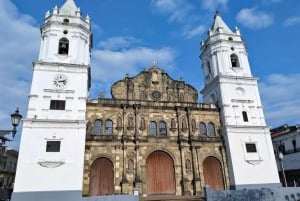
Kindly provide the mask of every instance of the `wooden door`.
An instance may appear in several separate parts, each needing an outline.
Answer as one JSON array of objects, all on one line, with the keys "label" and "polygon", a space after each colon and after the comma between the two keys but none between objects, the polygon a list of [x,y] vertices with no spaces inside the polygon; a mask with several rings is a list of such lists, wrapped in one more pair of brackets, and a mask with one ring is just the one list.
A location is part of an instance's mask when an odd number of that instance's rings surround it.
[{"label": "wooden door", "polygon": [[147,187],[147,194],[150,195],[172,194],[175,194],[175,175],[174,164],[172,158],[166,153],[162,151],[156,151],[149,155],[147,159],[146,164],[146,173],[147,181],[146,179]]},{"label": "wooden door", "polygon": [[114,184],[114,178],[113,165],[111,161],[106,158],[97,158],[93,163],[91,167],[90,176],[89,195],[92,196],[102,195],[113,194]]},{"label": "wooden door", "polygon": [[217,190],[224,190],[224,186],[222,169],[221,165],[218,159],[217,159],[213,157],[207,157],[203,163],[204,175],[205,181],[205,185],[209,185],[212,189]]}]

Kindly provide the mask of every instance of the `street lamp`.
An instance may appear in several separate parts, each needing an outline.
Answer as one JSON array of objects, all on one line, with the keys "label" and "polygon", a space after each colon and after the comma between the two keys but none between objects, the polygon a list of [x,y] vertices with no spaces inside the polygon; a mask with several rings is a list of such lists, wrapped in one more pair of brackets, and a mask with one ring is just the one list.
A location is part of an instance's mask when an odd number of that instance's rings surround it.
[{"label": "street lamp", "polygon": [[13,138],[14,138],[17,131],[16,128],[20,122],[22,118],[22,116],[19,112],[19,108],[16,108],[18,109],[14,112],[16,113],[11,114],[11,120],[13,128],[13,130],[0,130],[0,140],[1,138],[3,142],[4,140],[4,142],[8,140],[8,139],[3,136],[11,133],[12,133]]},{"label": "street lamp", "polygon": [[283,160],[284,156],[282,152],[280,150],[278,153],[278,156],[280,163],[282,173],[284,185],[284,187],[287,187],[287,182],[285,173],[283,165]]}]

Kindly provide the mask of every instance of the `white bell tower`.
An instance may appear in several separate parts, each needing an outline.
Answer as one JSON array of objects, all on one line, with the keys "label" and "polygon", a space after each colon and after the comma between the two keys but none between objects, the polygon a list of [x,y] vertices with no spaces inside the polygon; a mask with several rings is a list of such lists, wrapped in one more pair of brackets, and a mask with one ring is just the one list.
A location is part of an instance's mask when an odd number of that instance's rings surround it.
[{"label": "white bell tower", "polygon": [[48,10],[45,16],[44,24],[41,27],[41,41],[39,59],[33,63],[33,75],[27,116],[23,121],[23,129],[19,153],[19,157],[12,201],[27,201],[39,200],[43,201],[58,200],[81,200],[82,194],[82,188],[86,127],[86,103],[90,86],[90,56],[92,45],[92,36],[89,17],[83,18],[80,10],[76,5],[74,0],[67,0],[59,10],[56,6],[51,14]]},{"label": "white bell tower", "polygon": [[231,189],[257,188],[266,187],[277,187],[281,185],[279,179],[269,129],[266,125],[264,115],[257,83],[258,79],[252,76],[248,60],[247,52],[245,44],[238,29],[231,31],[217,12],[214,18],[213,25],[209,31],[207,40],[201,44],[201,48],[202,52],[200,56],[205,80],[205,86],[201,92],[205,103],[216,103],[220,109],[222,124],[222,134],[224,138],[226,147],[231,185]]}]

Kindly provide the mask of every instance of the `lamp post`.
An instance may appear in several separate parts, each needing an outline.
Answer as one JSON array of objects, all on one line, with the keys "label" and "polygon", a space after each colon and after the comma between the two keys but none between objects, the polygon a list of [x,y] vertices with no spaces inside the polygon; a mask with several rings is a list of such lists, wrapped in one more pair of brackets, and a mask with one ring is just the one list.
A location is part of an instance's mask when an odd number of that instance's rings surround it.
[{"label": "lamp post", "polygon": [[284,185],[284,187],[287,187],[287,182],[285,173],[283,165],[283,160],[284,156],[282,152],[280,150],[278,153],[278,156],[280,163],[282,174]]},{"label": "lamp post", "polygon": [[3,136],[11,133],[13,137],[14,138],[17,131],[16,128],[20,122],[22,118],[22,116],[19,112],[19,111],[18,107],[15,112],[16,113],[11,114],[11,121],[13,128],[12,130],[0,130],[0,138],[5,144],[5,140],[6,141],[10,140],[8,139],[7,138]]}]

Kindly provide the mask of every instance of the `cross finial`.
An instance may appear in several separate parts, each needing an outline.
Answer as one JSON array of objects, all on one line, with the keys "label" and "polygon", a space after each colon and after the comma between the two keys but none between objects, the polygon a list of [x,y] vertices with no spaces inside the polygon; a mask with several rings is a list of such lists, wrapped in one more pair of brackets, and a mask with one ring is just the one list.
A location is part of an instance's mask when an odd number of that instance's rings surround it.
[{"label": "cross finial", "polygon": [[154,59],[152,63],[154,67],[155,66],[157,65],[157,61],[155,60]]}]

